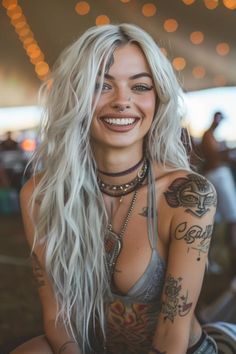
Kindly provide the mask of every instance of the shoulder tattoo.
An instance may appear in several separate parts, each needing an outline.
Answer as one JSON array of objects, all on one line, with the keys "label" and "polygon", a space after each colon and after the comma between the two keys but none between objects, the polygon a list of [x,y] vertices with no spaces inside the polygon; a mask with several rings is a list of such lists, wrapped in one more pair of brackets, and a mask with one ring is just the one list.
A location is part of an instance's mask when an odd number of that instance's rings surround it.
[{"label": "shoulder tattoo", "polygon": [[164,193],[166,200],[170,207],[175,208],[180,207],[184,207],[186,212],[190,213],[198,217],[202,216],[208,212],[212,206],[216,206],[216,193],[214,187],[202,176],[195,174],[190,174],[185,177],[175,179],[169,187],[167,192]]}]

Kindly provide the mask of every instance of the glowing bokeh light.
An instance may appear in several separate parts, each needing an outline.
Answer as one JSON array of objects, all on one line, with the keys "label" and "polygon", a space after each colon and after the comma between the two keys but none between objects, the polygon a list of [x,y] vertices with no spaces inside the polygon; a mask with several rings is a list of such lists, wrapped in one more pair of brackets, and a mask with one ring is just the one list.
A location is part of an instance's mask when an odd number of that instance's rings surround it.
[{"label": "glowing bokeh light", "polygon": [[230,47],[228,43],[224,42],[220,43],[218,43],[216,47],[216,51],[220,56],[224,56],[228,54],[230,50]]},{"label": "glowing bokeh light", "polygon": [[104,15],[100,15],[96,17],[96,21],[95,22],[97,26],[108,24],[110,23],[110,20],[108,16]]},{"label": "glowing bokeh light", "polygon": [[191,33],[190,36],[190,40],[193,44],[197,45],[202,43],[204,39],[204,34],[200,31],[195,31]]},{"label": "glowing bokeh light", "polygon": [[28,26],[25,21],[22,21],[18,22],[14,23],[16,24],[12,23],[16,30],[20,30],[24,28],[28,28]]},{"label": "glowing bokeh light", "polygon": [[13,20],[17,20],[21,18],[22,14],[22,9],[18,6],[17,6],[11,10],[7,10],[7,15]]},{"label": "glowing bokeh light", "polygon": [[194,3],[196,1],[194,0],[182,0],[185,5],[190,5]]},{"label": "glowing bokeh light", "polygon": [[43,62],[45,59],[44,55],[41,51],[39,55],[40,56],[38,56],[34,58],[30,57],[30,62],[34,65],[38,64],[39,62]]},{"label": "glowing bokeh light", "polygon": [[178,26],[178,24],[176,20],[174,19],[169,19],[165,20],[165,21],[163,26],[166,32],[175,32],[177,30]]},{"label": "glowing bokeh light", "polygon": [[12,19],[11,17],[11,23],[15,28],[16,24],[23,22],[26,24],[27,24],[27,22],[25,16],[22,14],[19,18],[15,19]]},{"label": "glowing bokeh light", "polygon": [[75,7],[75,10],[78,14],[83,16],[89,13],[90,9],[90,6],[88,2],[86,1],[81,1],[77,3]]},{"label": "glowing bokeh light", "polygon": [[218,0],[204,0],[204,3],[207,9],[212,10],[216,8],[219,4]]},{"label": "glowing bokeh light", "polygon": [[142,14],[146,17],[151,17],[155,15],[156,11],[157,10],[156,5],[155,5],[152,3],[147,3],[143,5],[142,8]]},{"label": "glowing bokeh light", "polygon": [[36,141],[32,139],[26,139],[22,141],[21,146],[22,149],[27,152],[31,152],[35,150],[36,148]]},{"label": "glowing bokeh light", "polygon": [[[48,64],[44,60],[44,55],[41,50],[37,45],[34,38],[34,35],[30,28],[24,15],[21,7],[19,6],[17,1],[11,0],[3,0],[2,4],[6,9],[7,15],[10,17],[11,23],[18,35],[19,39],[22,43],[24,48],[26,51],[31,63],[35,66],[35,71],[40,79],[42,80],[46,79],[48,74],[50,70]],[[34,46],[32,47],[33,42]]]},{"label": "glowing bokeh light", "polygon": [[186,60],[182,57],[177,57],[173,59],[172,64],[174,68],[178,71],[180,71],[184,69],[186,65]]},{"label": "glowing bokeh light", "polygon": [[33,38],[35,37],[29,37],[25,38],[22,40],[23,44],[25,50],[27,50],[28,46],[31,44],[36,43],[35,39]]},{"label": "glowing bokeh light", "polygon": [[10,10],[15,8],[16,6],[17,8],[18,2],[17,0],[3,0],[2,2],[2,6]]},{"label": "glowing bokeh light", "polygon": [[205,68],[201,66],[197,66],[193,68],[192,72],[193,76],[197,79],[200,79],[204,77],[206,73]]},{"label": "glowing bokeh light", "polygon": [[48,74],[49,72],[49,67],[47,63],[43,61],[38,63],[35,66],[35,70],[38,75],[43,76]]},{"label": "glowing bokeh light", "polygon": [[236,0],[223,0],[223,3],[225,7],[231,10],[232,10],[236,9]]}]

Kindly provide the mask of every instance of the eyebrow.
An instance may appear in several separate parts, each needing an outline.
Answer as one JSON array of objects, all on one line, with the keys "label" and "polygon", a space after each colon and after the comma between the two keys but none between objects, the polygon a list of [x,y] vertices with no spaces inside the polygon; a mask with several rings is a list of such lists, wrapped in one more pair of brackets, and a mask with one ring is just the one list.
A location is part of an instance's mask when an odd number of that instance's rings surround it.
[{"label": "eyebrow", "polygon": [[[149,77],[149,78],[153,79],[151,75],[152,74],[150,74],[146,72],[142,72],[137,74],[136,74],[129,77],[130,80],[134,80],[142,77]],[[115,80],[115,78],[111,75],[107,73],[106,72],[104,76],[106,79]]]}]

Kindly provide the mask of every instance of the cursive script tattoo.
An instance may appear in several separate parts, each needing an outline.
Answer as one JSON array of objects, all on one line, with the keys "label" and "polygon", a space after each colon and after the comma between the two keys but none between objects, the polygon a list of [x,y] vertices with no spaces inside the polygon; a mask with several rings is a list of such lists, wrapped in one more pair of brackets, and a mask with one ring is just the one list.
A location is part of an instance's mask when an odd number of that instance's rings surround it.
[{"label": "cursive script tattoo", "polygon": [[190,311],[192,306],[192,302],[188,302],[188,290],[185,295],[182,295],[182,288],[181,284],[182,280],[180,277],[176,279],[172,276],[168,274],[165,284],[164,291],[164,295],[165,299],[162,303],[161,312],[163,313],[164,317],[164,321],[168,319],[169,320],[173,323],[178,314],[179,316],[183,317],[187,315]]},{"label": "cursive script tattoo", "polygon": [[182,207],[186,208],[185,211],[194,215],[200,217],[207,213],[211,209],[208,207],[216,205],[216,193],[213,187],[204,177],[194,174],[190,174],[185,177],[175,179],[170,186],[168,191],[164,193],[167,202],[172,208]]},{"label": "cursive script tattoo", "polygon": [[200,261],[200,257],[201,253],[206,254],[207,254],[209,247],[211,239],[211,237],[213,229],[213,225],[211,224],[206,226],[205,230],[203,230],[203,228],[198,225],[192,225],[191,227],[187,228],[187,222],[183,222],[176,227],[174,236],[176,240],[184,240],[188,246],[188,250],[193,249],[197,251],[198,253],[197,261]]},{"label": "cursive script tattoo", "polygon": [[45,283],[43,275],[43,270],[37,257],[35,253],[33,251],[32,258],[32,267],[33,271],[37,284],[37,285],[39,288],[45,285]]},{"label": "cursive script tattoo", "polygon": [[65,342],[58,350],[58,353],[56,354],[61,354],[67,349],[69,344],[76,344],[76,342],[74,341],[69,341]]}]

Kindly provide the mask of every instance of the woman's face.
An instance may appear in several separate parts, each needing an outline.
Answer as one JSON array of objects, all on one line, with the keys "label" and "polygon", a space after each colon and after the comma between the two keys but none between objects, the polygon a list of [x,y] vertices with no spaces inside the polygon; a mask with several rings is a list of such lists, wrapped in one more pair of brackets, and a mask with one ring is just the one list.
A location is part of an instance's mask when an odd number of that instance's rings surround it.
[{"label": "woman's face", "polygon": [[[133,145],[143,145],[143,141],[152,123],[155,111],[156,95],[150,69],[144,54],[140,48],[134,44],[128,44],[115,49],[109,70],[106,72],[102,89],[95,111],[91,127],[91,137],[94,148],[103,146],[105,148],[118,148],[127,147]],[[100,83],[100,79],[98,76],[96,86],[99,87]]]}]

